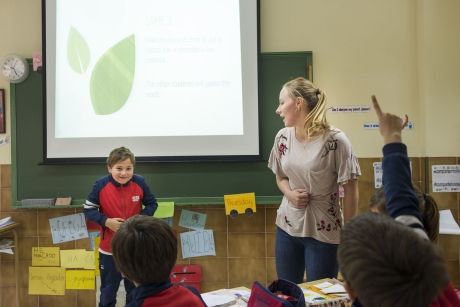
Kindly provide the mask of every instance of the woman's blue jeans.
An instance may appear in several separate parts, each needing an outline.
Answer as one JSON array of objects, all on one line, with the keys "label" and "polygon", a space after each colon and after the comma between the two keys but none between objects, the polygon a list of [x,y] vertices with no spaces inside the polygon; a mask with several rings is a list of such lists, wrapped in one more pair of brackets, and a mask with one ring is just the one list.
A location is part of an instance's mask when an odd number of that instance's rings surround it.
[{"label": "woman's blue jeans", "polygon": [[276,257],[276,269],[278,278],[288,280],[297,284],[302,283],[305,271],[307,276],[307,281],[311,281],[326,278],[333,278],[337,277],[338,270],[337,257],[336,258],[338,244],[333,244],[325,243],[309,237],[294,237],[277,227],[276,234],[276,245],[275,249]]}]

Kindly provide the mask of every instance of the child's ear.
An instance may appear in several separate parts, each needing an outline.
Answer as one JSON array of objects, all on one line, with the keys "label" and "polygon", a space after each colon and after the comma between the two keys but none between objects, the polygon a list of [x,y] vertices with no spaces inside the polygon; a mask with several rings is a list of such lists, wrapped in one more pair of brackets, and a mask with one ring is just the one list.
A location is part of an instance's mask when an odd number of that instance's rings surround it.
[{"label": "child's ear", "polygon": [[346,280],[344,280],[344,287],[348,294],[350,298],[350,299],[352,302],[356,300],[357,296],[355,291],[354,290]]},{"label": "child's ear", "polygon": [[107,166],[107,169],[110,174],[111,172],[111,168],[108,164]]}]

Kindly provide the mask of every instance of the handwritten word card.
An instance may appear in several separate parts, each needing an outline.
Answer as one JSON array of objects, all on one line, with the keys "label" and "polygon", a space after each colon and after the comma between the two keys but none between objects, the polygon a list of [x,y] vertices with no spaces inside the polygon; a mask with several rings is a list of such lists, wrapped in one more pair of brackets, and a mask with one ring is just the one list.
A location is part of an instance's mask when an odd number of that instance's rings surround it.
[{"label": "handwritten word card", "polygon": [[181,212],[180,220],[178,225],[185,228],[189,228],[197,230],[202,229],[204,228],[207,216],[208,215],[204,214],[183,209]]},{"label": "handwritten word card", "polygon": [[184,259],[186,258],[202,256],[211,255],[216,256],[214,239],[212,230],[198,230],[182,233],[180,234],[182,251],[182,255]]},{"label": "handwritten word card", "polygon": [[32,266],[60,266],[60,252],[59,254],[60,248],[58,247],[32,247]]},{"label": "handwritten word card", "polygon": [[94,270],[66,270],[66,289],[87,290],[95,290],[95,275]]},{"label": "handwritten word card", "polygon": [[29,267],[29,295],[65,295],[65,268],[59,267]]},{"label": "handwritten word card", "polygon": [[256,212],[256,208],[255,193],[243,193],[239,194],[232,194],[224,195],[224,200],[226,215],[233,215],[233,213],[240,214],[248,213],[248,212],[252,213]]},{"label": "handwritten word card", "polygon": [[81,249],[75,249],[73,250],[61,250],[60,253],[61,263],[61,267],[68,268],[78,268],[91,269],[95,269],[95,260],[93,251],[88,251]]},{"label": "handwritten word card", "polygon": [[49,219],[53,242],[55,244],[84,238],[88,238],[88,232],[86,226],[85,218],[83,213],[76,214],[70,215]]}]

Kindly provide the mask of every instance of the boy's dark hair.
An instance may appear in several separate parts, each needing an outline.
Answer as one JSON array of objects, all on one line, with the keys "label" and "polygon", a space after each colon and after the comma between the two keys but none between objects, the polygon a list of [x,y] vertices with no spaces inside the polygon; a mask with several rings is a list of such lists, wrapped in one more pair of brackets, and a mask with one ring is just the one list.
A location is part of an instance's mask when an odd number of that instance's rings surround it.
[{"label": "boy's dark hair", "polygon": [[341,233],[341,242],[338,248],[338,260],[341,273],[348,284],[355,292],[363,306],[390,306],[394,307],[419,306],[429,306],[443,288],[448,282],[446,270],[443,260],[434,244],[427,240],[422,238],[412,229],[395,221],[386,215],[373,213],[367,213],[356,217],[346,224]]},{"label": "boy's dark hair", "polygon": [[130,280],[140,285],[163,282],[167,281],[177,258],[177,239],[171,228],[165,221],[149,216],[137,215],[126,220],[115,234],[112,241],[112,251],[115,263],[119,271]]},{"label": "boy's dark hair", "polygon": [[134,155],[128,148],[124,147],[120,147],[112,150],[109,155],[106,162],[109,167],[111,167],[117,163],[125,160],[129,158],[133,165],[135,164],[135,157]]},{"label": "boy's dark hair", "polygon": [[[429,194],[425,194],[416,189],[415,193],[417,197],[422,218],[422,222],[428,236],[432,242],[436,242],[438,237],[439,231],[439,210],[436,201]],[[369,201],[369,206],[371,209],[375,208],[379,213],[383,213],[388,214],[386,208],[386,200],[384,191],[383,187],[376,190],[372,196]]]}]

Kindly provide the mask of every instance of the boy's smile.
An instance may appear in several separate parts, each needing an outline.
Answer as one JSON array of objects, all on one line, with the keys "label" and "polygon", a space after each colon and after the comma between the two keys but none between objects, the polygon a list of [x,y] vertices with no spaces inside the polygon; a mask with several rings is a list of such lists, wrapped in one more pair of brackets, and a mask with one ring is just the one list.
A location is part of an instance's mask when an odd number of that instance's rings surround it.
[{"label": "boy's smile", "polygon": [[112,166],[108,166],[108,171],[112,176],[115,181],[121,184],[126,184],[133,176],[134,170],[134,166],[130,159],[128,158],[124,160],[116,163]]}]

